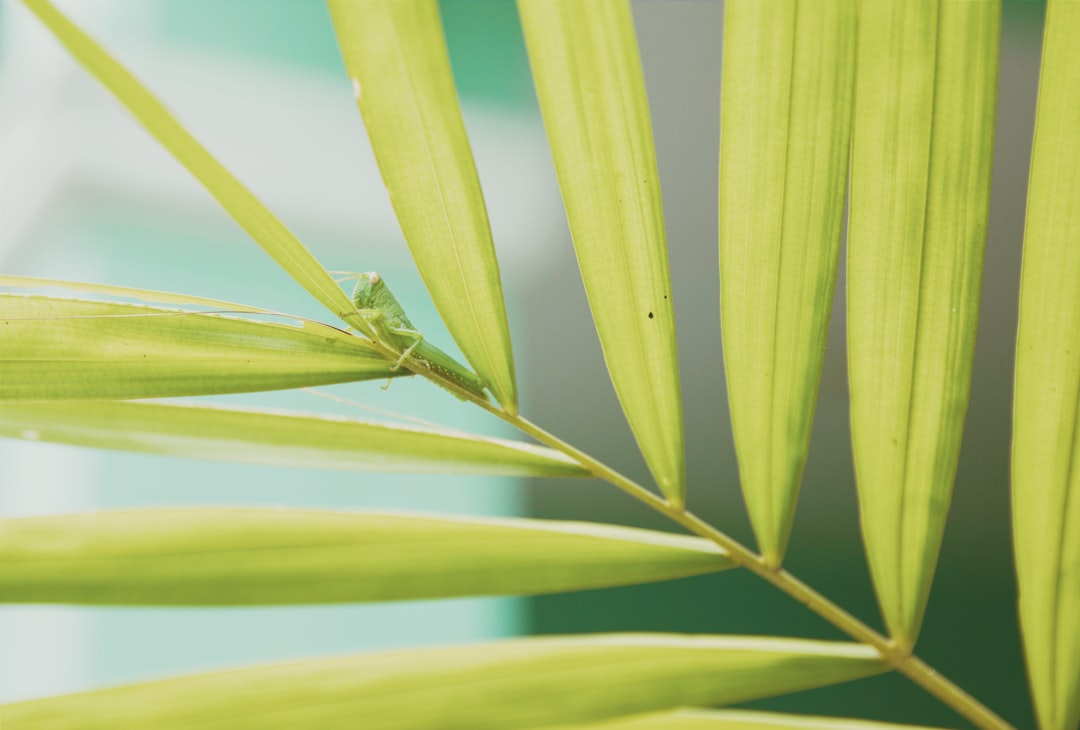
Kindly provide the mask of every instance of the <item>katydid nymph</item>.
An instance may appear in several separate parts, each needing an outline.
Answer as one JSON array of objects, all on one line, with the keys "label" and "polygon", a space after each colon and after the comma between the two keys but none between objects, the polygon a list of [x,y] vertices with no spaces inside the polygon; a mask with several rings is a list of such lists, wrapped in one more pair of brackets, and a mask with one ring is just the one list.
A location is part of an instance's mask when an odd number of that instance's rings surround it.
[{"label": "katydid nymph", "polygon": [[379,342],[401,353],[394,369],[398,368],[408,360],[419,363],[477,397],[487,400],[484,381],[449,355],[427,342],[408,318],[401,305],[378,272],[366,272],[357,275],[358,281],[351,297],[358,315],[364,319]]}]

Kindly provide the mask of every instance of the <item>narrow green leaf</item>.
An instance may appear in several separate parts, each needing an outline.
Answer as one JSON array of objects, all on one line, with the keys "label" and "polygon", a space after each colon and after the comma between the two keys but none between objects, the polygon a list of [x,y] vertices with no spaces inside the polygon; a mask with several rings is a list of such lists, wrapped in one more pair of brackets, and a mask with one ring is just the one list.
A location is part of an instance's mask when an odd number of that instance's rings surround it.
[{"label": "narrow green leaf", "polygon": [[[336,316],[343,316],[354,310],[349,299],[333,279],[296,237],[234,176],[226,169],[189,133],[163,104],[145,86],[92,39],[63,15],[47,0],[23,0],[82,66],[114,95],[137,119],[207,190],[251,237],[293,278]],[[365,322],[355,317],[348,317],[350,324],[367,333]]]},{"label": "narrow green leaf", "polygon": [[959,2],[884,0],[861,4],[857,47],[848,258],[848,347],[852,433],[863,536],[879,603],[890,633],[902,648],[910,648],[916,641],[929,594],[949,504],[967,406],[976,329],[988,206],[1001,7],[998,0]]},{"label": "narrow green leaf", "polygon": [[787,545],[810,438],[837,273],[847,171],[854,62],[855,0],[812,0],[773,2],[731,0],[725,5],[719,204],[721,307],[726,378],[743,493],[762,554],[772,565],[780,565]]},{"label": "narrow green leaf", "polygon": [[517,519],[464,519],[381,513],[351,513],[264,509],[156,509],[0,520],[0,601],[11,603],[64,603],[134,605],[254,605],[386,601],[480,595],[537,594],[649,582],[717,571],[733,567],[725,554],[708,540],[665,533],[596,524]]},{"label": "narrow green leaf", "polygon": [[576,462],[557,451],[521,442],[477,436],[453,431],[388,425],[341,418],[291,414],[251,409],[197,407],[182,405],[112,401],[70,401],[54,403],[0,402],[0,436],[92,447],[215,460],[293,467],[419,473],[459,473],[489,475],[578,477],[588,475]]},{"label": "narrow green leaf", "polygon": [[498,730],[587,721],[690,704],[728,704],[842,682],[879,673],[886,669],[870,649],[851,644],[745,637],[616,634],[581,638],[560,637],[516,640],[471,646],[386,652],[280,664],[207,674],[6,705],[2,710],[6,730],[61,728],[68,730],[139,728],[253,728],[344,727],[360,725],[369,730],[452,728]]},{"label": "narrow green leaf", "polygon": [[498,267],[485,204],[457,98],[436,0],[329,0],[329,6],[341,50],[382,176],[414,259],[437,308],[465,357],[487,384],[497,401],[510,413],[517,413],[516,383],[510,337]]},{"label": "narrow green leaf", "polygon": [[752,711],[731,710],[683,709],[670,712],[653,713],[598,723],[562,725],[552,730],[883,730],[937,730],[929,727],[876,722],[846,718],[809,716]]},{"label": "narrow green leaf", "polygon": [[77,293],[134,299],[150,303],[205,307],[217,310],[274,315],[278,313],[262,308],[227,301],[174,293],[128,287],[34,277],[0,275],[0,287],[27,290],[27,293],[43,293],[43,290],[57,288]]},{"label": "narrow green leaf", "polygon": [[124,303],[0,294],[0,400],[115,399],[182,396],[281,389],[410,375],[373,349],[368,340],[327,325],[304,320],[295,325]]},{"label": "narrow green leaf", "polygon": [[1013,534],[1018,577],[1020,619],[1035,708],[1042,730],[1075,730],[1080,724],[1080,43],[1080,2],[1048,1],[1025,230],[1015,376],[1012,463]]},{"label": "narrow green leaf", "polygon": [[665,496],[677,506],[685,499],[684,439],[673,308],[660,190],[644,81],[630,9],[626,0],[519,0],[518,4],[532,71],[582,276],[612,381],[643,455]]}]

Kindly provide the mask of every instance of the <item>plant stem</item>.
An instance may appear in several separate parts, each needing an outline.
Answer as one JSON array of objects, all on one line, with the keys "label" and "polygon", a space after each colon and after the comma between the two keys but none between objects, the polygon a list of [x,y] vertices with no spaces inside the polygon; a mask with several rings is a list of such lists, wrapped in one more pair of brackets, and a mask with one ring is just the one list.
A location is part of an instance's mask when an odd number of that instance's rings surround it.
[{"label": "plant stem", "polygon": [[889,638],[879,633],[826,597],[781,568],[768,565],[763,557],[690,512],[673,506],[661,497],[522,417],[505,413],[496,406],[473,399],[477,404],[528,435],[574,459],[593,475],[610,483],[692,532],[715,543],[725,550],[734,563],[753,572],[799,602],[856,641],[874,647],[888,666],[900,672],[982,730],[1013,730],[1012,726],[980,702],[910,652],[899,647]]},{"label": "plant stem", "polygon": [[396,349],[388,346],[374,336],[363,335],[370,345],[374,349],[390,362],[398,363],[402,367],[435,383],[450,392],[463,401],[470,401],[503,418],[503,412],[491,406],[490,402],[480,398],[471,391],[464,388],[459,384],[439,372],[426,363],[414,357],[408,357],[401,361],[402,353]]}]

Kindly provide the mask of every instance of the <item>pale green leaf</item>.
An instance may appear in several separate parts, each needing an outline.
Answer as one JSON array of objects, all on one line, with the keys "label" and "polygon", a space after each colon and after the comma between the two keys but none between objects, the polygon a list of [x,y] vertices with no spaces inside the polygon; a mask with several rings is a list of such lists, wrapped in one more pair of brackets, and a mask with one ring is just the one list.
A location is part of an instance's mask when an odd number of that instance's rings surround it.
[{"label": "pale green leaf", "polygon": [[410,251],[437,308],[466,359],[486,383],[497,401],[510,413],[517,413],[516,381],[502,286],[485,205],[455,89],[436,0],[330,0],[329,6],[343,58],[381,172]]},{"label": "pale green leaf", "polygon": [[27,290],[27,293],[44,293],[43,290],[56,288],[78,293],[131,299],[158,304],[205,307],[216,310],[223,310],[232,312],[275,315],[279,313],[262,308],[227,301],[195,296],[120,286],[32,277],[0,275],[0,287]]},{"label": "pale green leaf", "polygon": [[762,554],[770,564],[779,565],[787,546],[809,443],[838,266],[849,146],[855,26],[855,0],[777,1],[731,0],[725,5],[719,200],[721,307],[726,379],[743,493]]},{"label": "pale green leaf", "polygon": [[694,704],[728,704],[833,684],[879,673],[886,669],[871,649],[850,644],[748,637],[617,635],[526,639],[471,646],[398,651],[295,662],[206,674],[7,705],[2,708],[5,730],[171,728],[324,728],[361,726],[368,730],[427,730],[435,727],[486,730],[533,727],[591,720]]},{"label": "pale green leaf", "polygon": [[660,190],[645,86],[630,9],[627,0],[519,0],[518,4],[532,71],[582,276],[612,382],[646,461],[667,499],[679,507],[685,499],[684,439],[673,308]]},{"label": "pale green leaf", "polygon": [[1015,379],[1012,460],[1013,534],[1019,586],[1019,613],[1036,713],[1042,730],[1075,730],[1080,724],[1080,42],[1080,3],[1049,0],[1047,10],[1024,243]]},{"label": "pale green leaf", "polygon": [[359,513],[265,509],[178,509],[124,511],[0,520],[0,602],[138,605],[255,605],[386,601],[463,596],[536,594],[648,582],[729,569],[733,565],[718,547],[703,539],[608,525],[517,519],[470,519],[383,513]]},{"label": "pale green leaf", "polygon": [[[23,0],[30,10],[35,13],[80,64],[112,93],[138,120],[207,190],[252,238],[291,276],[336,316],[345,316],[355,308],[334,280],[295,236],[234,176],[219,163],[180,123],[164,105],[137,79],[91,38],[64,16],[47,0]],[[349,316],[350,323],[362,331],[367,331],[365,323],[359,318]]]},{"label": "pale green leaf", "polygon": [[551,730],[936,730],[929,727],[876,722],[846,718],[810,716],[753,711],[693,709],[688,708],[669,712],[652,713],[597,723],[561,725]]},{"label": "pale green leaf", "polygon": [[858,30],[848,249],[848,350],[853,448],[863,536],[878,599],[889,632],[902,648],[914,646],[924,614],[949,505],[968,400],[977,319],[988,207],[1001,7],[997,0],[940,3],[933,0],[886,0],[861,4]]},{"label": "pale green leaf", "polygon": [[392,472],[571,477],[588,476],[582,467],[558,451],[526,443],[471,435],[449,430],[398,426],[332,417],[294,414],[261,410],[114,401],[72,401],[54,403],[0,402],[0,436],[92,447],[215,460],[294,467]]},{"label": "pale green leaf", "polygon": [[368,340],[322,324],[301,319],[297,325],[133,304],[76,299],[0,294],[0,400],[115,399],[180,396],[282,389],[372,379],[383,379],[411,373],[402,369],[392,370],[394,364],[372,348]]}]

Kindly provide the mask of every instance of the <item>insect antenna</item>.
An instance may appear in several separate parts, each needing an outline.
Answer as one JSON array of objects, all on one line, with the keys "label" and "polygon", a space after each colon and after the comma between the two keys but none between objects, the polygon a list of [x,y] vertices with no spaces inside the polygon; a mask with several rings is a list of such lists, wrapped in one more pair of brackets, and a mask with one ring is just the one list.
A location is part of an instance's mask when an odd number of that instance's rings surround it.
[{"label": "insect antenna", "polygon": [[339,278],[334,279],[335,283],[341,284],[346,282],[358,280],[364,276],[364,274],[355,272],[330,270],[328,273],[336,275],[344,275]]},{"label": "insect antenna", "polygon": [[[29,317],[10,317],[0,314],[0,322],[25,321],[46,321],[92,319],[123,318],[154,317],[230,314],[237,315],[246,315],[284,318],[333,329],[346,334],[353,334],[349,331],[321,321],[293,314],[262,310],[257,311],[220,309],[219,310],[150,312],[110,314],[66,315]],[[100,302],[106,304],[111,302]]]},{"label": "insect antenna", "polygon": [[441,431],[445,431],[446,427],[423,419],[396,413],[332,394],[322,390],[307,387],[298,389],[304,392],[336,403],[390,418]]}]

